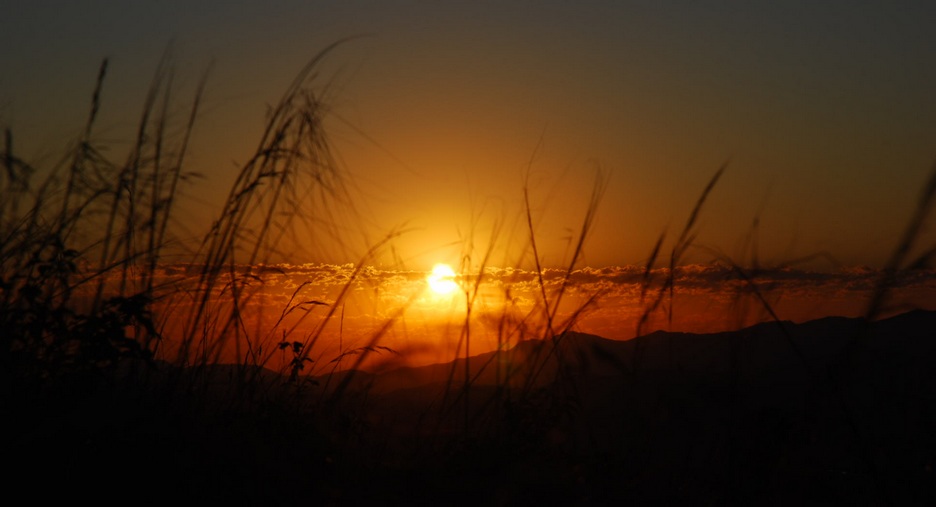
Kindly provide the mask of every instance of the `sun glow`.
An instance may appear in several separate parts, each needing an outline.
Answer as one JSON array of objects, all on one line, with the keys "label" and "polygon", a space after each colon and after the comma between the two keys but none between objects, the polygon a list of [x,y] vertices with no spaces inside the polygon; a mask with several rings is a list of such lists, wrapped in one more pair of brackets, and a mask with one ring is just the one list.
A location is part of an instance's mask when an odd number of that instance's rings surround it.
[{"label": "sun glow", "polygon": [[431,273],[427,277],[427,282],[431,290],[438,295],[448,295],[455,291],[459,286],[454,279],[456,275],[453,269],[448,264],[439,263],[434,266]]}]

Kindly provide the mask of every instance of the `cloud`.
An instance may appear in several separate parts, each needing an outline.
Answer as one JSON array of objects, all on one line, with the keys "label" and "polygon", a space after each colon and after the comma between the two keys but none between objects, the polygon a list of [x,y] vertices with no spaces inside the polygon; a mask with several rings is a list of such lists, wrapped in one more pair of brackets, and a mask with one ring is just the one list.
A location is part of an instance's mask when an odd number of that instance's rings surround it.
[{"label": "cloud", "polygon": [[[833,271],[806,270],[788,267],[739,270],[721,263],[679,265],[671,274],[669,268],[657,268],[648,273],[640,266],[586,267],[569,272],[559,269],[544,269],[541,273],[515,268],[486,267],[483,272],[459,276],[459,280],[471,291],[477,286],[489,295],[499,293],[508,299],[523,303],[541,299],[544,288],[548,297],[562,291],[567,295],[588,296],[594,294],[612,298],[638,297],[645,281],[649,293],[660,290],[671,276],[675,292],[682,295],[728,297],[754,291],[783,294],[788,297],[813,297],[828,295],[857,297],[869,294],[885,279],[883,270],[862,266],[848,267]],[[424,289],[427,271],[382,269],[368,265],[356,270],[353,264],[277,264],[241,270],[239,281],[252,287],[261,288],[270,295],[287,296],[298,289],[302,294],[334,299],[346,288],[359,294],[370,293],[386,300],[406,301],[409,294]],[[894,292],[936,290],[936,269],[897,272],[888,282]],[[185,265],[171,265],[161,268],[162,281],[173,280],[177,283],[191,283],[197,280],[198,267]],[[223,276],[218,290],[223,290],[229,279]]]},{"label": "cloud", "polygon": [[[659,294],[665,298],[641,332],[663,329],[693,332],[718,331],[769,319],[758,297],[764,297],[782,319],[799,321],[830,315],[860,315],[875,288],[885,279],[882,270],[859,266],[830,271],[814,271],[787,267],[740,271],[728,265],[713,263],[654,269],[647,274],[641,266],[584,267],[576,270],[546,269],[540,272],[515,268],[486,267],[482,272],[458,277],[471,295],[478,288],[470,316],[478,324],[471,335],[482,351],[488,330],[494,336],[504,332],[513,337],[543,336],[572,322],[578,330],[618,339],[633,338],[642,315]],[[317,353],[330,357],[337,353],[339,336],[344,336],[344,347],[363,344],[387,322],[394,321],[393,327],[381,338],[381,344],[397,348],[428,346],[445,349],[458,341],[466,316],[465,291],[446,299],[431,292],[425,280],[429,272],[347,264],[278,264],[233,270],[240,298],[235,311],[244,324],[236,329],[257,330],[253,344],[268,351],[288,333],[290,340],[303,340],[318,333],[324,338],[315,344]],[[181,330],[185,307],[193,308],[201,267],[188,265],[163,265],[156,282],[166,288],[170,297],[162,301],[171,327]],[[936,300],[936,269],[896,273],[891,280],[892,302],[926,305]],[[222,274],[210,294],[205,324],[222,333],[226,316],[234,315],[232,274]],[[674,283],[673,301],[662,290],[669,279]],[[646,299],[640,300],[645,281],[649,283]]]}]

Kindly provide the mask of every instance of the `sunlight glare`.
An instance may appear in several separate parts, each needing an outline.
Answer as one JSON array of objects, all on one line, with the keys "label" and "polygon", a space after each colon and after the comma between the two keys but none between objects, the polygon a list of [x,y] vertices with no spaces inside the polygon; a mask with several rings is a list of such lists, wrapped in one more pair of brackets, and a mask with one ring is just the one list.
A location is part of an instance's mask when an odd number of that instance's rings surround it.
[{"label": "sunlight glare", "polygon": [[440,295],[446,295],[455,291],[459,287],[454,279],[456,275],[453,269],[448,264],[439,263],[434,266],[431,273],[427,278],[427,283],[433,292]]}]

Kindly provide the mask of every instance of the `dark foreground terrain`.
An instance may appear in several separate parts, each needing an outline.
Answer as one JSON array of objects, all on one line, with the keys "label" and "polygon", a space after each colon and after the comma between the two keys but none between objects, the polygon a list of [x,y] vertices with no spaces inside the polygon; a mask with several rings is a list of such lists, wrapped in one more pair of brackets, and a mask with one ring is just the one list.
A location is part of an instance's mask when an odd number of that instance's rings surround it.
[{"label": "dark foreground terrain", "polygon": [[520,343],[511,350],[447,364],[396,370],[376,375],[360,372],[291,381],[265,370],[233,366],[180,370],[161,365],[132,365],[112,376],[81,375],[50,385],[30,385],[8,373],[2,413],[7,426],[2,452],[8,496],[18,492],[34,499],[125,503],[203,500],[241,504],[551,504],[582,505],[620,503],[765,504],[936,504],[936,312],[915,311],[871,323],[859,319],[829,318],[803,323],[764,323],[740,331],[700,335],[657,332],[625,343],[583,334],[569,334],[552,340]]}]

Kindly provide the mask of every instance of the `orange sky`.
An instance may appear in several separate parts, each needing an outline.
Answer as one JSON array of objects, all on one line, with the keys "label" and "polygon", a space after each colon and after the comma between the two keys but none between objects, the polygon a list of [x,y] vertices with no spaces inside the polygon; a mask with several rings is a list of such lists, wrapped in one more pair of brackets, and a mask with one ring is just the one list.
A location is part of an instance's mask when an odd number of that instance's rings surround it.
[{"label": "orange sky", "polygon": [[520,261],[510,247],[528,240],[520,225],[524,179],[528,173],[539,244],[545,264],[560,266],[567,260],[568,238],[579,230],[597,167],[609,177],[582,266],[613,266],[643,262],[661,231],[678,231],[707,180],[726,161],[730,165],[701,216],[699,242],[736,256],[756,216],[760,223],[759,256],[775,263],[825,250],[843,265],[880,265],[892,249],[936,156],[936,90],[934,11],[931,3],[813,2],[650,2],[392,2],[343,2],[339,5],[284,0],[270,3],[170,2],[134,6],[99,2],[37,2],[12,5],[0,21],[0,65],[0,122],[14,130],[17,145],[30,159],[48,157],[81,127],[100,58],[111,58],[97,135],[118,150],[127,142],[160,55],[172,41],[180,112],[203,70],[214,63],[188,166],[207,177],[188,192],[191,217],[210,217],[229,186],[231,176],[255,146],[265,113],[306,60],[337,39],[359,36],[336,49],[321,68],[320,81],[332,106],[327,122],[331,139],[350,177],[355,212],[345,252],[307,253],[288,261],[356,262],[365,247],[398,226],[409,230],[395,242],[395,260],[412,269],[426,269],[439,260],[457,264],[471,239],[482,252],[493,223],[504,223],[497,263],[511,266]]},{"label": "orange sky", "polygon": [[[755,320],[732,301],[734,287],[712,263],[727,261],[765,268],[781,318],[800,320],[828,314],[861,315],[873,280],[898,244],[936,159],[936,9],[930,1],[895,5],[872,2],[371,2],[164,2],[133,5],[94,0],[86,2],[22,2],[5,8],[0,29],[0,127],[11,129],[16,153],[47,171],[84,125],[100,59],[110,58],[94,139],[116,155],[132,141],[145,93],[161,56],[170,45],[174,77],[172,121],[182,121],[201,74],[212,69],[185,168],[202,176],[187,184],[173,233],[181,245],[203,237],[241,167],[256,149],[266,113],[305,63],[329,44],[348,37],[317,68],[316,88],[329,106],[324,124],[340,167],[343,198],[297,202],[291,243],[267,261],[288,264],[291,277],[316,276],[310,288],[332,309],[337,297],[321,266],[369,265],[374,278],[344,303],[345,322],[358,344],[390,317],[397,319],[385,337],[387,346],[415,350],[434,340],[433,354],[447,354],[463,328],[463,302],[426,300],[424,274],[438,261],[474,274],[483,266],[529,277],[536,265],[576,272],[567,304],[601,287],[609,292],[581,322],[582,330],[614,338],[630,338],[639,312],[632,285],[660,235],[665,234],[656,267],[664,266],[704,187],[720,167],[726,167],[691,230],[694,240],[677,264],[689,264],[674,309],[674,330],[715,330]],[[511,287],[519,317],[538,300],[530,287],[497,271],[486,294],[491,310],[476,312],[478,330],[505,314],[504,287]],[[932,306],[932,282],[926,270],[900,293],[915,305]],[[282,311],[286,285],[258,306],[268,317]],[[926,221],[911,253],[932,249],[936,230]],[[370,256],[365,252],[390,234],[393,238]],[[573,254],[582,231],[588,232],[579,256]],[[780,268],[815,253],[814,262]],[[597,188],[593,222],[585,224]]]},{"label": "orange sky", "polygon": [[[229,343],[220,357],[226,360],[260,350],[266,365],[275,368],[292,357],[288,351],[276,351],[279,342],[300,342],[308,345],[309,371],[322,372],[337,366],[338,354],[371,345],[390,348],[375,350],[365,365],[372,368],[382,363],[415,365],[448,361],[464,353],[464,331],[470,330],[472,355],[514,345],[521,339],[538,339],[570,329],[618,340],[635,337],[641,317],[658,295],[667,270],[653,270],[644,300],[640,297],[645,272],[637,267],[574,270],[567,278],[564,270],[545,270],[542,288],[535,272],[516,269],[486,268],[478,285],[478,272],[456,277],[460,290],[444,296],[430,290],[426,271],[365,269],[356,272],[352,265],[305,264],[269,266],[257,272],[256,280],[244,288],[243,329],[250,339]],[[674,279],[674,299],[665,298],[641,329],[641,335],[658,330],[702,333],[736,329],[772,318],[746,282],[725,264],[689,265],[679,269]],[[754,285],[780,319],[799,322],[831,315],[864,316],[881,272],[867,269],[820,272],[796,269],[765,270],[753,277]],[[903,275],[895,282],[881,317],[915,308],[936,309],[936,270]],[[191,297],[183,291],[160,303],[167,318],[161,357],[171,358],[181,329],[173,327],[185,322]],[[212,322],[223,322],[228,306],[221,296],[211,308]],[[166,269],[164,279],[186,284],[184,265]],[[552,334],[544,310],[544,296],[549,303]],[[472,298],[470,318],[466,319],[467,306],[466,289]],[[348,355],[340,366],[348,367],[358,356]]]}]

